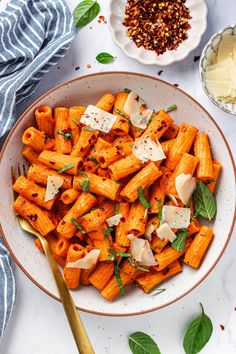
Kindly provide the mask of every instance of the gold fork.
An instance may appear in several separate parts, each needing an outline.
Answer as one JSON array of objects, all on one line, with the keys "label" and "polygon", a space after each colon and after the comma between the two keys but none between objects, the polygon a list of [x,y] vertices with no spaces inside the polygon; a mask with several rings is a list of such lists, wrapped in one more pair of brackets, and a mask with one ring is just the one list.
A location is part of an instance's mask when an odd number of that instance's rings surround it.
[{"label": "gold fork", "polygon": [[[41,243],[48,260],[57,286],[64,309],[78,349],[81,354],[95,354],[85,329],[82,321],[76,308],[72,298],[66,285],[63,277],[60,271],[57,263],[50,250],[49,244],[46,239],[38,232],[24,219],[18,215],[17,217],[20,225],[23,230],[35,236],[39,239]],[[26,176],[27,172],[24,164],[22,167],[22,172],[19,164],[17,168],[18,175],[22,174]],[[11,170],[12,180],[13,185],[16,178],[15,172],[13,167]],[[16,199],[16,195],[14,191],[14,199]]]}]

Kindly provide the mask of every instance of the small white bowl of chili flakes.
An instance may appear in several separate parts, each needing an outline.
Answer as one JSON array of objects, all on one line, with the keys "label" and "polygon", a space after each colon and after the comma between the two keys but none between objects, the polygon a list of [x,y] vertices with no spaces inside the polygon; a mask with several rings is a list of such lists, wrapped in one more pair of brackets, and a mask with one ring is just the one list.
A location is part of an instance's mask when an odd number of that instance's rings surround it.
[{"label": "small white bowl of chili flakes", "polygon": [[193,50],[200,44],[201,38],[207,27],[207,7],[204,0],[110,0],[109,8],[109,25],[114,41],[124,52],[128,56],[144,64],[150,65],[155,64],[165,66],[184,59]]}]

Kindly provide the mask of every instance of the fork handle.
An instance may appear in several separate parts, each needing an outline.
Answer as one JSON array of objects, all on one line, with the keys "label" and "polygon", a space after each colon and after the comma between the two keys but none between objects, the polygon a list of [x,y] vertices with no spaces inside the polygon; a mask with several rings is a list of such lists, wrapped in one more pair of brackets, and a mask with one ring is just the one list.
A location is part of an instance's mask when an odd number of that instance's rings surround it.
[{"label": "fork handle", "polygon": [[66,315],[76,343],[78,349],[81,354],[95,354],[90,341],[87,334],[84,326],[77,310],[74,303],[69,291],[66,285],[63,277],[59,269],[58,265],[49,248],[46,240],[40,235],[39,237],[50,265],[60,296]]}]

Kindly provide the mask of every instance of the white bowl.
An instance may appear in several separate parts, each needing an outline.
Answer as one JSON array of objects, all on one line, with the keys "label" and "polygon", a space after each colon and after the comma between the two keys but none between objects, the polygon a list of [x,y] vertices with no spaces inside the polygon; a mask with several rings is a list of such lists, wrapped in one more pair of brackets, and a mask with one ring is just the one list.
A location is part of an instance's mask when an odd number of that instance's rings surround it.
[{"label": "white bowl", "polygon": [[226,103],[225,103],[214,98],[210,91],[209,90],[206,84],[205,77],[206,70],[208,65],[212,64],[212,60],[213,58],[216,54],[220,43],[224,35],[236,35],[236,24],[234,24],[226,27],[222,29],[212,36],[204,48],[200,59],[199,66],[200,78],[205,92],[212,102],[222,110],[227,113],[234,115],[236,115],[236,104]]},{"label": "white bowl", "polygon": [[204,0],[187,0],[186,5],[190,10],[190,14],[192,18],[189,22],[192,28],[188,30],[188,39],[181,43],[177,49],[177,50],[168,51],[163,54],[158,56],[154,51],[147,50],[142,47],[138,48],[134,42],[126,35],[127,29],[123,24],[123,22],[125,15],[125,6],[128,0],[110,0],[109,7],[109,13],[108,24],[111,31],[114,42],[120,47],[127,56],[137,60],[144,64],[150,65],[155,64],[165,66],[172,64],[174,62],[182,60],[188,56],[190,52],[196,48],[200,43],[201,38],[207,27],[207,7]]},{"label": "white bowl", "polygon": [[178,124],[184,121],[197,126],[200,130],[209,133],[214,158],[220,161],[223,165],[223,170],[218,185],[216,194],[218,207],[217,219],[212,224],[215,236],[213,242],[199,270],[195,270],[185,266],[182,273],[169,280],[162,285],[167,290],[156,297],[151,294],[145,294],[133,285],[128,288],[124,297],[119,297],[112,303],[107,302],[93,287],[82,287],[78,290],[71,292],[76,305],[81,310],[97,314],[118,316],[140,314],[158,309],[178,300],[189,292],[201,282],[215,266],[222,254],[229,240],[235,219],[235,184],[234,163],[227,142],[220,129],[206,110],[191,97],[179,89],[166,82],[147,76],[139,74],[122,72],[106,72],[82,77],[61,84],[48,92],[31,105],[14,126],[2,150],[0,166],[1,193],[0,204],[0,219],[2,230],[2,234],[7,246],[18,265],[31,280],[44,291],[58,300],[58,293],[46,258],[35,247],[32,236],[22,231],[12,210],[13,196],[11,188],[11,166],[16,166],[24,161],[21,155],[22,145],[21,138],[23,131],[34,123],[33,113],[35,108],[40,105],[60,106],[87,105],[95,102],[105,92],[110,91],[114,93],[126,87],[135,90],[149,105],[158,110],[162,107],[166,107],[177,103],[178,109],[171,114]]}]

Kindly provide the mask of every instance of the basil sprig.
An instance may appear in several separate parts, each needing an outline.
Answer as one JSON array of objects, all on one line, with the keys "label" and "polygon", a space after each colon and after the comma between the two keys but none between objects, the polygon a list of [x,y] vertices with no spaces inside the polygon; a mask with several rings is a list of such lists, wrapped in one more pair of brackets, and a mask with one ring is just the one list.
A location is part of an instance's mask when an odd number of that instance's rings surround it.
[{"label": "basil sprig", "polygon": [[100,5],[96,2],[98,1],[90,0],[84,0],[77,5],[73,12],[73,15],[76,28],[79,28],[84,26],[91,22],[94,18],[95,19],[98,14],[100,10]]},{"label": "basil sprig", "polygon": [[216,200],[215,199],[213,195],[207,186],[201,181],[200,180],[197,184],[196,189],[193,194],[193,198],[194,206],[195,211],[198,211],[198,214],[209,220],[212,220],[216,214],[217,210]]},{"label": "basil sprig", "polygon": [[131,350],[133,354],[161,354],[161,353],[157,345],[153,339],[148,335],[142,332],[137,332],[135,333],[134,333],[128,337],[129,341],[129,345]]},{"label": "basil sprig", "polygon": [[200,316],[192,321],[192,322],[188,328],[183,341],[183,346],[186,354],[195,354],[201,351],[202,349],[206,344],[209,340],[211,336],[213,331],[213,327],[212,323],[210,319],[204,312],[204,310],[202,304],[200,303],[201,308],[202,312]]},{"label": "basil sprig", "polygon": [[175,250],[179,252],[184,250],[186,246],[186,239],[189,231],[187,229],[183,229],[178,233],[177,237],[171,245]]},{"label": "basil sprig", "polygon": [[105,52],[102,52],[100,53],[96,56],[96,60],[100,63],[105,64],[109,63],[115,60],[117,58],[115,57],[110,54]]},{"label": "basil sprig", "polygon": [[147,208],[151,208],[151,206],[148,202],[144,196],[143,190],[141,186],[138,189],[138,194],[139,200],[142,204],[144,208],[149,209]]}]

